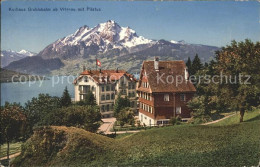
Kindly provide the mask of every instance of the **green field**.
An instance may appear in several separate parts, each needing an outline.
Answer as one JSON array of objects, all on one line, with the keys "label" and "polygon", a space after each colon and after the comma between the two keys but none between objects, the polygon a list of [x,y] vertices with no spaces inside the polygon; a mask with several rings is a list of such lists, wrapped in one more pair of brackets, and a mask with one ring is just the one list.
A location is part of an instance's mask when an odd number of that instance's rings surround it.
[{"label": "green field", "polygon": [[31,139],[23,146],[22,153],[19,157],[15,159],[14,166],[51,166],[116,166],[114,165],[123,166],[208,166],[255,166],[259,164],[260,148],[260,115],[259,110],[245,115],[245,123],[236,123],[238,120],[234,117],[228,119],[236,120],[235,124],[225,126],[223,122],[219,122],[219,126],[191,125],[156,128],[129,135],[123,135],[115,139],[110,138],[85,131],[81,129],[64,127],[60,127],[42,128],[38,129]]},{"label": "green field", "polygon": [[[231,116],[228,118],[216,123],[212,124],[209,125],[214,126],[223,126],[232,125],[239,124],[240,114],[238,111],[237,113],[234,114],[236,115]],[[259,119],[260,115],[260,109],[252,111],[250,111],[246,112],[244,115],[244,122],[247,122],[252,120]]]},{"label": "green field", "polygon": [[[10,155],[21,151],[21,145],[22,143],[20,142],[16,142],[18,143],[11,143],[10,146]],[[1,147],[0,152],[0,158],[5,157],[6,157],[7,151],[7,144],[2,145],[0,147]]]}]

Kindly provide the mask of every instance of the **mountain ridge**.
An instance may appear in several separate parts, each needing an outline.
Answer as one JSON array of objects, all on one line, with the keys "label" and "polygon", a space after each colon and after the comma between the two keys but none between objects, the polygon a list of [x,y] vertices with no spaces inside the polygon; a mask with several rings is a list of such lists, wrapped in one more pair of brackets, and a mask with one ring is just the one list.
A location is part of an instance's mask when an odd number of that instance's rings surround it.
[{"label": "mountain ridge", "polygon": [[31,56],[29,57],[36,55],[36,53],[22,49],[22,50],[17,52],[12,50],[1,50],[1,67],[3,67],[7,66],[12,62],[17,61],[24,58],[28,56]]},{"label": "mountain ridge", "polygon": [[[127,26],[128,27],[122,27],[113,20],[109,20],[104,23],[100,23],[92,28],[91,28],[86,25],[82,26],[73,33],[57,40],[47,46],[35,56],[40,57],[44,60],[59,59],[64,65],[64,66],[58,63],[60,65],[52,68],[49,73],[62,75],[75,74],[80,73],[80,68],[84,65],[90,68],[95,68],[95,59],[98,58],[102,63],[102,69],[109,68],[119,68],[127,70],[132,73],[135,72],[139,72],[143,60],[153,59],[156,56],[163,60],[187,60],[188,57],[193,58],[197,53],[203,62],[208,61],[214,57],[215,51],[219,49],[218,47],[195,44],[190,44],[184,41],[173,41],[175,40],[168,41],[163,39],[159,40],[153,40],[137,35],[136,31]],[[34,64],[34,59],[29,58],[26,65]],[[30,69],[31,72],[37,71],[43,73],[47,69],[38,70],[40,69]],[[15,65],[19,66],[19,61],[12,64],[12,70],[15,70]],[[22,70],[21,65],[19,70]],[[6,67],[10,69],[10,66]]]}]

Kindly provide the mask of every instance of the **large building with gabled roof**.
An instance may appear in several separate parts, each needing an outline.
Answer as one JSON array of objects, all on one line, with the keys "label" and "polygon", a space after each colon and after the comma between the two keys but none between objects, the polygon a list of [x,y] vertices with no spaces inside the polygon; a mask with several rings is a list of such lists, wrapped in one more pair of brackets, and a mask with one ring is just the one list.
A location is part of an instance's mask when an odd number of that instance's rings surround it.
[{"label": "large building with gabled roof", "polygon": [[145,61],[143,62],[140,74],[140,78],[138,82],[137,91],[139,98],[139,119],[141,123],[150,126],[162,124],[168,124],[170,119],[179,115],[183,119],[191,118],[190,117],[191,110],[187,106],[187,102],[192,99],[196,91],[194,86],[188,79],[188,71],[184,61],[161,61],[157,58],[153,61]]},{"label": "large building with gabled roof", "polygon": [[103,70],[85,70],[74,80],[75,94],[75,101],[79,101],[84,100],[89,90],[95,95],[97,106],[98,104],[103,118],[113,117],[113,110],[115,101],[119,94],[123,97],[127,96],[130,101],[130,105],[135,111],[137,104],[136,89],[136,85],[137,81],[133,75],[128,73],[123,70]]}]

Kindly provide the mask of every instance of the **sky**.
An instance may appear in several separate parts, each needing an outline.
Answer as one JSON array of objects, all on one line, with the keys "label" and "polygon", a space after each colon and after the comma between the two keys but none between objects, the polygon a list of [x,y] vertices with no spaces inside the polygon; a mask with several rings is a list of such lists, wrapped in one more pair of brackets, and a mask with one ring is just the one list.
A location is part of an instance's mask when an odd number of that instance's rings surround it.
[{"label": "sky", "polygon": [[[260,13],[259,2],[255,1],[242,2],[238,1],[216,1],[212,2],[202,1],[190,1],[160,2],[146,1],[140,2],[134,1],[110,1],[104,2],[96,1],[58,1],[22,1],[18,2],[8,1],[2,1],[1,10],[1,49],[19,51],[23,49],[35,52],[41,51],[48,45],[57,40],[75,32],[81,26],[86,25],[93,27],[100,23],[110,20],[114,20],[121,26],[128,26],[136,31],[137,35],[141,35],[149,39],[161,39],[178,41],[183,40],[189,43],[200,44],[222,47],[230,44],[231,40],[242,41],[247,38],[253,41],[260,41],[260,21],[259,17]],[[87,7],[100,8],[102,11],[60,11],[60,8],[77,8]],[[57,8],[59,11],[35,11],[37,12],[28,11],[28,8]],[[26,11],[10,11],[15,8],[26,9]]]}]

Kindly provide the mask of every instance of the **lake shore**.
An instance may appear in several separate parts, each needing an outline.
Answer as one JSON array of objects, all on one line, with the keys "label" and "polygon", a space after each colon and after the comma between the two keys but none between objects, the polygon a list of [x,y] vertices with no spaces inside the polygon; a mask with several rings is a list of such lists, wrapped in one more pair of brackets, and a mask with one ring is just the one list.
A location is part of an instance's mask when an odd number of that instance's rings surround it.
[{"label": "lake shore", "polygon": [[44,80],[48,80],[50,79],[44,76],[34,75],[32,75],[21,73],[14,71],[9,70],[1,68],[0,71],[0,83],[5,83],[16,82],[20,82],[35,81]]}]

